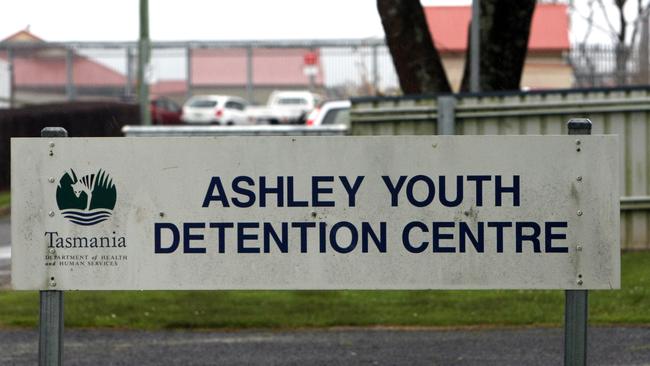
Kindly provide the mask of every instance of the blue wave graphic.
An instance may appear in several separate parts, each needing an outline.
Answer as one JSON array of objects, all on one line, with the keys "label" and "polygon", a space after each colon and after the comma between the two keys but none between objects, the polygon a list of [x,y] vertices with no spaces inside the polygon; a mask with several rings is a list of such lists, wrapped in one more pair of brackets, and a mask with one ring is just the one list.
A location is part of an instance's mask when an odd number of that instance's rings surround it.
[{"label": "blue wave graphic", "polygon": [[88,212],[85,211],[69,210],[62,211],[63,216],[72,222],[79,225],[88,226],[96,224],[104,221],[111,217],[112,213],[111,211],[103,209],[99,209]]}]

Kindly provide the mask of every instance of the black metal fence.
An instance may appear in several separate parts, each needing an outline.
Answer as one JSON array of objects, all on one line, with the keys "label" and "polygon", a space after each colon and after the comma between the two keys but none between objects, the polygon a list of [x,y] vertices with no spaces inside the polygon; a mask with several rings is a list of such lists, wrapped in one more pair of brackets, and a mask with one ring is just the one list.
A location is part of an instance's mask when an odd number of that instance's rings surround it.
[{"label": "black metal fence", "polygon": [[[194,94],[207,93],[237,95],[256,103],[264,103],[271,91],[278,89],[310,89],[332,98],[393,93],[399,88],[391,57],[383,39],[333,40],[250,41],[153,42],[151,62],[145,73],[152,95],[164,95],[181,101]],[[93,99],[130,100],[134,98],[136,90],[137,43],[133,42],[23,42],[0,43],[0,80],[2,76],[2,65],[11,75],[11,95],[3,96],[0,89],[0,98],[15,106],[30,103],[88,100]]]},{"label": "black metal fence", "polygon": [[[393,66],[392,59],[383,39],[363,39],[359,40],[223,41],[177,42],[153,42],[151,62],[146,73],[152,96],[164,95],[181,102],[193,94],[225,94],[241,96],[256,104],[263,104],[271,92],[277,89],[310,89],[330,98],[344,98],[366,95],[392,95],[400,93],[398,79]],[[15,43],[0,43],[0,108],[27,104],[91,100],[135,101],[136,83],[137,44],[133,42],[21,42]],[[564,83],[578,87],[602,87],[650,84],[648,69],[648,52],[637,48],[594,45],[576,45],[563,56],[556,61],[571,68],[574,76]],[[462,55],[456,55],[458,59],[462,63]]]},{"label": "black metal fence", "polygon": [[581,44],[573,47],[568,55],[568,61],[573,68],[574,76],[574,83],[576,87],[606,87],[640,85],[650,85],[648,51],[638,47],[603,45],[589,45]]}]

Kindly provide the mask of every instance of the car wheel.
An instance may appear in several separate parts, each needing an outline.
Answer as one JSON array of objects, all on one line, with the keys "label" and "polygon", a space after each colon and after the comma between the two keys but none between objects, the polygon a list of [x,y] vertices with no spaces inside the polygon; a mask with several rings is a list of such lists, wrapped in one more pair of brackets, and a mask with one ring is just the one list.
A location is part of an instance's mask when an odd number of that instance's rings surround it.
[{"label": "car wheel", "polygon": [[235,125],[234,124],[234,122],[232,121],[228,121],[226,124],[226,125],[231,126]]}]

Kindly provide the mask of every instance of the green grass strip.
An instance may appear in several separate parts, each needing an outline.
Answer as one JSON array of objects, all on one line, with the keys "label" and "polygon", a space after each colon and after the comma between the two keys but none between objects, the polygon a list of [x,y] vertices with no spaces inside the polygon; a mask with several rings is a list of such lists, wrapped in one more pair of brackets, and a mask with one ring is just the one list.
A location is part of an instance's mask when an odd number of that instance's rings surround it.
[{"label": "green grass strip", "polygon": [[8,206],[10,205],[11,197],[10,191],[2,191],[4,192],[0,192],[0,207]]},{"label": "green grass strip", "polygon": [[[67,327],[98,327],[144,329],[216,328],[283,328],[349,326],[446,326],[495,325],[499,326],[560,325],[563,319],[564,291],[504,291],[153,291],[137,292],[117,291],[65,292],[65,322]],[[611,291],[590,291],[589,324],[650,324],[650,252],[634,252],[622,254],[622,289]],[[39,302],[37,292],[0,291],[0,326],[34,327],[37,323]]]}]

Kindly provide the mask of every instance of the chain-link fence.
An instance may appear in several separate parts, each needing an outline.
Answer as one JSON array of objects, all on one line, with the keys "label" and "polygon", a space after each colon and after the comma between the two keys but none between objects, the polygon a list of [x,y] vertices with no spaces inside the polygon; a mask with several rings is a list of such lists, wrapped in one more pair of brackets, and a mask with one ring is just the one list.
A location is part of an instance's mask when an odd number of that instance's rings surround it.
[{"label": "chain-link fence", "polygon": [[[389,52],[382,39],[364,40],[292,41],[246,42],[154,42],[152,46],[151,61],[145,72],[152,96],[167,96],[179,102],[194,94],[224,94],[241,96],[257,104],[262,104],[273,90],[306,89],[318,92],[329,98],[345,98],[358,95],[373,95],[395,93],[398,89],[398,83]],[[72,100],[134,100],[137,87],[137,44],[132,42],[122,43],[106,42],[44,43],[0,43],[0,82],[6,85],[6,95],[0,94],[0,101],[17,106],[26,104]]]}]

